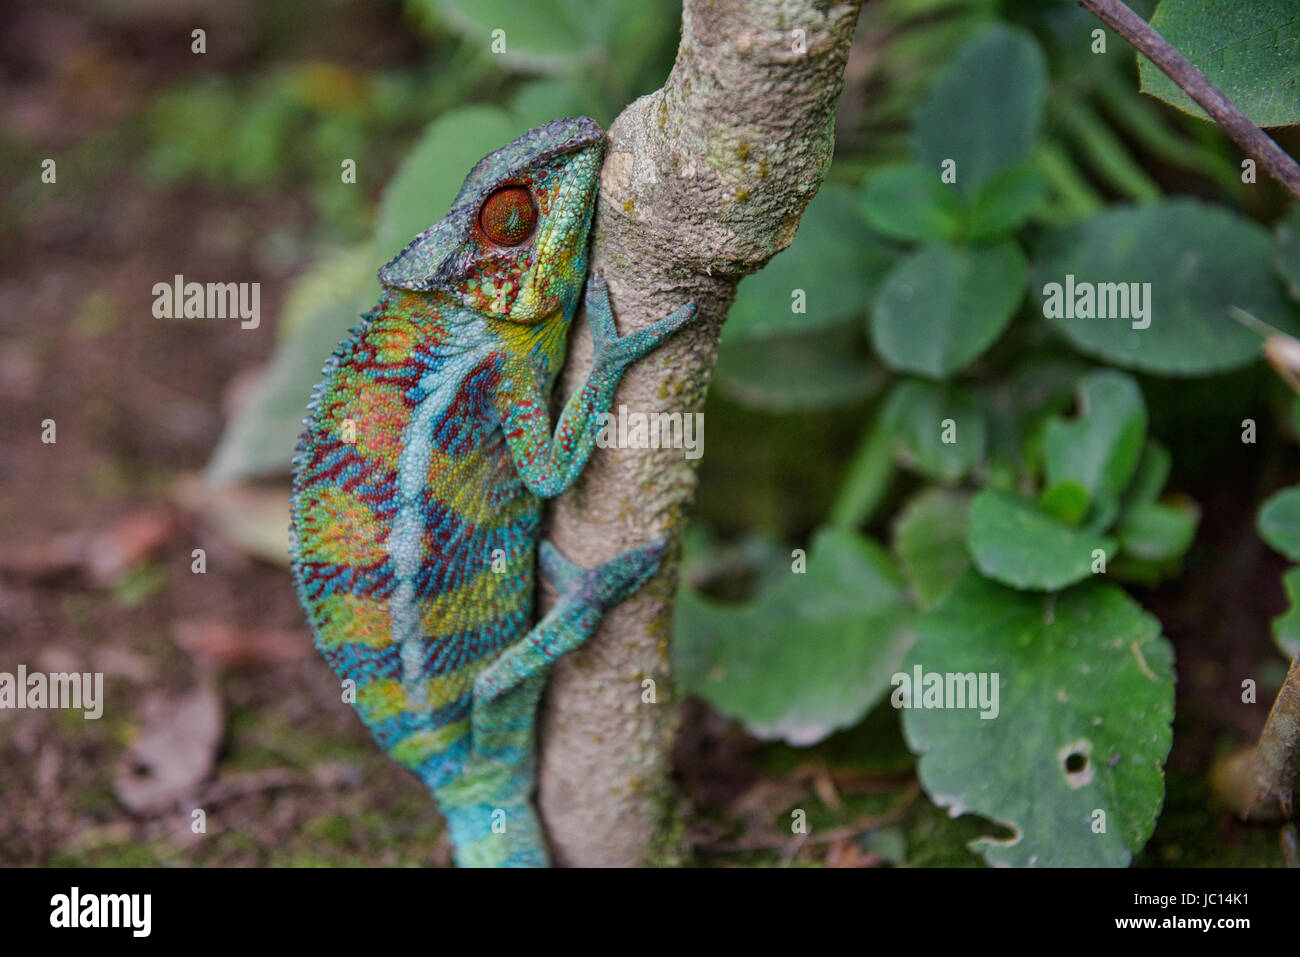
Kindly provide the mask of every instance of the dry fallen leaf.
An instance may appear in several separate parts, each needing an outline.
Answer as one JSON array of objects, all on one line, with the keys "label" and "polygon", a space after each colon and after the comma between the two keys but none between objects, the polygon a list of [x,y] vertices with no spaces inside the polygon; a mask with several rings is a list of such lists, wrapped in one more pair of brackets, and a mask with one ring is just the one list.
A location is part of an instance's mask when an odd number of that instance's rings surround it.
[{"label": "dry fallen leaf", "polygon": [[110,585],[153,554],[175,534],[179,527],[176,515],[167,508],[149,508],[130,513],[97,530],[80,530],[56,536],[45,541],[0,549],[0,570],[28,580],[43,580],[81,573],[93,586],[102,587]]},{"label": "dry fallen leaf", "polygon": [[312,647],[306,631],[239,628],[222,619],[209,617],[177,620],[170,626],[173,639],[201,668],[214,669],[269,666],[302,659],[310,654]]},{"label": "dry fallen leaf", "polygon": [[179,695],[154,694],[146,699],[144,706],[145,724],[120,764],[114,780],[114,792],[128,809],[141,814],[155,813],[173,808],[191,794],[212,769],[222,733],[223,709],[219,695],[210,684],[204,683],[192,691]]}]

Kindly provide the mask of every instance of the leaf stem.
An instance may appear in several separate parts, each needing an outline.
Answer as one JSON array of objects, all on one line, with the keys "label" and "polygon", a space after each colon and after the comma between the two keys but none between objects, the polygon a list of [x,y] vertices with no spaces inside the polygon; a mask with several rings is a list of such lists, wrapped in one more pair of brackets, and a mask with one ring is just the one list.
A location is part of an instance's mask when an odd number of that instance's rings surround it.
[{"label": "leaf stem", "polygon": [[1272,176],[1294,196],[1300,200],[1300,165],[1271,138],[1253,123],[1186,58],[1145,21],[1120,0],[1078,0],[1079,3],[1112,28],[1167,75],[1185,92],[1248,154],[1256,158]]}]

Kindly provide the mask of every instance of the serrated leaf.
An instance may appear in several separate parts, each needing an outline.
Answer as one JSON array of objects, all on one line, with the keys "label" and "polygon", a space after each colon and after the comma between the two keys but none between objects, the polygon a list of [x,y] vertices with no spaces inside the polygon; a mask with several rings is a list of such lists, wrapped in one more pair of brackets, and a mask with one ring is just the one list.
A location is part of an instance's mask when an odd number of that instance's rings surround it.
[{"label": "serrated leaf", "polygon": [[[1293,333],[1300,329],[1296,307],[1286,299],[1272,267],[1273,247],[1270,236],[1258,225],[1226,210],[1187,199],[1172,199],[1132,208],[1112,207],[1072,227],[1054,232],[1041,247],[1034,266],[1034,283],[1049,323],[1082,351],[1120,365],[1166,375],[1202,375],[1242,367],[1259,356],[1260,338],[1231,317],[1228,307],[1237,306],[1282,331]],[[1112,303],[1111,288],[1093,298],[1106,300],[1107,312],[1128,314],[1107,319],[1069,317],[1065,292],[1069,276],[1073,276],[1078,301],[1084,284],[1116,284]],[[1135,283],[1144,302],[1147,317],[1139,318],[1131,300],[1126,308],[1122,296]],[[1150,321],[1148,328],[1133,328],[1133,324]]]},{"label": "serrated leaf", "polygon": [[882,405],[880,419],[882,427],[895,437],[904,464],[934,479],[951,483],[970,471],[983,460],[987,439],[987,424],[983,413],[975,399],[965,387],[952,383],[933,383],[920,380],[902,380],[896,384]]},{"label": "serrated leaf", "polygon": [[828,184],[808,204],[791,245],[776,256],[761,270],[742,280],[722,332],[723,343],[806,333],[836,325],[867,310],[872,293],[894,257],[891,248],[865,228],[853,191]]},{"label": "serrated leaf", "polygon": [[[1163,765],[1170,749],[1174,702],[1171,645],[1160,636],[1160,624],[1113,583],[1090,582],[1056,595],[1019,594],[970,572],[918,625],[918,641],[908,655],[903,674],[998,674],[997,717],[980,718],[989,708],[906,709],[901,723],[909,747],[920,756],[918,776],[930,797],[953,814],[975,813],[1001,823],[1013,831],[1010,840],[980,839],[969,845],[994,866],[1125,866],[1149,838],[1164,798]],[[1104,812],[1105,830],[1097,829],[1098,811]],[[914,699],[925,704],[924,685]]]},{"label": "serrated leaf", "polygon": [[1082,485],[1093,503],[1116,503],[1138,467],[1146,432],[1147,415],[1144,401],[1136,382],[1128,375],[1110,370],[1089,373],[1080,383],[1079,416],[1073,420],[1053,419],[1044,432],[1044,455],[1048,487],[1052,487],[1068,481],[1075,481]]},{"label": "serrated leaf", "polygon": [[1160,503],[1147,503],[1137,505],[1126,512],[1115,530],[1123,550],[1128,555],[1143,562],[1160,563],[1180,559],[1194,540],[1199,514],[1196,508]]},{"label": "serrated leaf", "polygon": [[914,121],[915,152],[924,169],[939,173],[945,160],[956,160],[956,185],[962,196],[975,197],[986,182],[1003,169],[1028,159],[1041,127],[1048,77],[1045,59],[1033,37],[1019,28],[997,25],[986,27],[963,44],[938,78]]},{"label": "serrated leaf", "polygon": [[875,299],[870,326],[873,343],[879,356],[895,370],[943,379],[961,370],[986,350],[1003,332],[1023,297],[1027,275],[1024,256],[1013,241],[986,247],[958,247],[946,244],[930,244],[898,262],[885,276]]},{"label": "serrated leaf", "polygon": [[[1291,0],[1174,0],[1162,0],[1151,19],[1151,26],[1205,74],[1206,78],[1258,126],[1280,126],[1300,123],[1300,8]],[[1206,120],[1209,116],[1147,57],[1138,56],[1142,91]]]},{"label": "serrated leaf", "polygon": [[956,190],[940,181],[939,172],[924,169],[914,164],[884,167],[873,174],[867,182],[862,201],[863,214],[870,225],[888,237],[905,240],[935,240],[950,239],[955,237],[962,211]]},{"label": "serrated leaf", "polygon": [[1290,606],[1287,612],[1273,619],[1272,628],[1276,645],[1283,654],[1289,658],[1300,656],[1300,568],[1291,568],[1283,575],[1282,582]]},{"label": "serrated leaf", "polygon": [[1109,559],[1116,551],[1115,540],[1085,530],[1066,526],[1033,501],[1012,493],[994,489],[986,489],[975,496],[970,506],[968,544],[976,566],[984,575],[1017,589],[1058,590],[1093,575],[1094,554],[1099,550]]},{"label": "serrated leaf", "polygon": [[968,494],[932,487],[912,498],[900,512],[895,522],[893,546],[919,606],[923,611],[931,608],[947,594],[970,566],[970,558],[966,547],[967,520],[970,498]]},{"label": "serrated leaf", "polygon": [[1258,528],[1262,538],[1272,547],[1292,561],[1300,561],[1300,485],[1278,491],[1263,504],[1258,516]]},{"label": "serrated leaf", "polygon": [[882,698],[913,637],[914,614],[907,602],[902,579],[885,552],[873,542],[849,530],[823,529],[814,539],[805,574],[794,574],[750,605],[724,606],[683,588],[678,595],[673,649],[675,673],[684,692],[701,696],[719,710],[740,720],[757,736],[806,746],[856,722]]},{"label": "serrated leaf", "polygon": [[1047,178],[1034,164],[1020,164],[1004,170],[992,177],[980,190],[967,213],[964,234],[970,240],[981,241],[1000,238],[1013,232],[1042,208],[1047,196]]}]

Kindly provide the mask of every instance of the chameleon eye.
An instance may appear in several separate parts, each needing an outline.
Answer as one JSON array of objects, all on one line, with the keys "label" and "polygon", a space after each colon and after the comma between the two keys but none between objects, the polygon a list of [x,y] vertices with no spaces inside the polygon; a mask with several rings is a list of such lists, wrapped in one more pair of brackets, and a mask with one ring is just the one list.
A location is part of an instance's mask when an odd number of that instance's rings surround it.
[{"label": "chameleon eye", "polygon": [[527,240],[532,234],[537,224],[538,212],[528,188],[521,186],[506,186],[491,194],[484,202],[479,213],[479,225],[488,239],[501,246],[516,246]]}]

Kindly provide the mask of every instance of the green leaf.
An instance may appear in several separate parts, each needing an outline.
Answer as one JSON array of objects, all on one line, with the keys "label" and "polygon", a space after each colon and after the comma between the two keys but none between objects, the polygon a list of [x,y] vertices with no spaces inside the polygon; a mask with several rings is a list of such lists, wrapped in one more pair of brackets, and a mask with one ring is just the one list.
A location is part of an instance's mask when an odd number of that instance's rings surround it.
[{"label": "green leaf", "polygon": [[912,639],[914,614],[906,602],[903,581],[884,551],[873,542],[848,530],[822,529],[814,539],[805,574],[790,574],[785,581],[750,605],[722,606],[687,589],[679,591],[673,648],[675,674],[684,692],[701,696],[720,711],[737,718],[757,737],[808,746],[857,721],[882,698]]},{"label": "green leaf", "polygon": [[1290,606],[1287,612],[1273,619],[1272,626],[1275,642],[1280,651],[1290,659],[1300,655],[1300,568],[1291,568],[1283,575],[1282,582]]},{"label": "green leaf", "polygon": [[936,81],[930,95],[917,114],[914,125],[915,152],[924,169],[938,174],[945,160],[956,160],[956,188],[964,197],[975,197],[989,180],[1000,171],[1028,159],[1041,127],[1048,77],[1045,59],[1033,37],[1021,29],[997,25],[985,28],[964,43]]},{"label": "green leaf", "polygon": [[[1241,367],[1255,359],[1261,350],[1258,336],[1230,317],[1229,306],[1242,308],[1284,332],[1299,330],[1296,307],[1286,299],[1272,269],[1273,247],[1270,236],[1258,225],[1223,209],[1182,198],[1146,204],[1139,208],[1111,208],[1077,225],[1052,234],[1041,248],[1034,267],[1035,285],[1042,292],[1043,312],[1049,322],[1081,351],[1121,365],[1166,375],[1202,375]],[[1084,318],[1068,315],[1067,277],[1073,276],[1076,302],[1083,294],[1082,283],[1112,285],[1094,299],[1104,300],[1108,312],[1118,318]],[[1139,319],[1126,293],[1136,286],[1147,314]],[[1133,328],[1134,323],[1150,322],[1147,328]]]},{"label": "green leaf", "polygon": [[1044,436],[1044,453],[1048,488],[1070,481],[1081,483],[1092,502],[1104,500],[1116,501],[1136,471],[1145,441],[1147,415],[1140,389],[1130,375],[1109,370],[1090,373],[1080,383],[1080,415],[1074,420],[1055,419],[1048,423]]},{"label": "green leaf", "polygon": [[955,189],[941,182],[938,171],[927,170],[913,164],[884,167],[874,174],[867,182],[862,202],[862,211],[870,225],[888,237],[905,240],[931,240],[950,239],[955,236],[961,215],[961,206]]},{"label": "green leaf", "polygon": [[863,356],[851,328],[842,326],[821,331],[755,340],[743,339],[720,344],[715,378],[718,386],[729,398],[748,407],[778,412],[840,406],[864,400],[880,387],[882,373]]},{"label": "green leaf", "polygon": [[509,68],[557,71],[573,70],[576,60],[594,60],[607,57],[611,66],[627,76],[630,59],[639,67],[642,51],[655,50],[660,36],[675,32],[679,21],[672,3],[656,0],[530,0],[527,4],[513,0],[413,0],[415,5],[487,50],[496,30],[503,31],[504,51],[497,54]]},{"label": "green leaf", "polygon": [[797,334],[837,325],[866,311],[873,291],[894,258],[890,247],[864,227],[855,195],[846,188],[829,185],[820,190],[807,207],[791,246],[774,257],[762,270],[742,280],[722,333],[722,342]]},{"label": "green leaf", "polygon": [[921,249],[896,264],[885,277],[876,297],[870,327],[874,345],[881,358],[894,369],[942,379],[956,373],[982,354],[1003,332],[1023,297],[1027,275],[1024,257],[1016,243],[1008,241],[993,246],[968,248],[936,243]]},{"label": "green leaf", "polygon": [[1045,490],[1039,498],[1039,504],[1049,514],[1066,525],[1077,526],[1086,514],[1091,500],[1088,490],[1079,482],[1072,480],[1066,480]]},{"label": "green leaf", "polygon": [[559,117],[587,116],[597,119],[604,110],[602,91],[583,81],[579,75],[565,75],[558,77],[535,80],[522,86],[510,100],[510,113],[518,120],[520,132],[542,125]]},{"label": "green leaf", "polygon": [[894,474],[893,453],[894,437],[881,424],[875,423],[869,430],[861,442],[851,461],[841,488],[831,509],[830,524],[837,527],[851,529],[861,526],[876,509],[888,488],[890,480]]},{"label": "green leaf", "polygon": [[1109,559],[1117,550],[1114,540],[1087,531],[1066,526],[1036,503],[1013,493],[987,488],[975,496],[969,512],[969,545],[976,567],[985,575],[1018,589],[1058,590],[1091,576],[1095,551],[1100,550]]},{"label": "green leaf", "polygon": [[[1260,127],[1300,124],[1300,8],[1291,0],[1163,0],[1150,21],[1152,26],[1202,72],[1208,80]],[[1202,109],[1152,62],[1138,56],[1142,90],[1198,117],[1209,119]]]},{"label": "green leaf", "polygon": [[322,379],[322,369],[331,353],[377,298],[377,281],[369,243],[328,256],[297,280],[287,297],[281,337],[268,364],[250,395],[227,425],[207,468],[208,479],[218,482],[288,473],[314,386]]},{"label": "green leaf", "polygon": [[1144,448],[1134,476],[1124,495],[1124,508],[1128,509],[1157,501],[1168,479],[1171,468],[1171,456],[1167,449],[1155,439],[1149,439]]},{"label": "green leaf", "polygon": [[1258,528],[1262,538],[1272,547],[1292,561],[1300,561],[1300,486],[1293,486],[1277,492],[1264,503],[1258,515]]},{"label": "green leaf", "polygon": [[932,478],[947,482],[955,481],[976,467],[983,459],[987,441],[987,424],[982,411],[967,388],[951,383],[934,383],[917,380],[902,380],[896,384],[885,401],[880,412],[881,426],[895,437],[903,464]]},{"label": "green leaf", "polygon": [[505,145],[525,132],[526,127],[504,110],[495,106],[476,105],[458,109],[442,115],[429,124],[386,188],[380,203],[375,236],[375,250],[380,259],[377,268],[397,254],[417,235],[438,221],[446,214],[471,169],[485,155]]},{"label": "green leaf", "polygon": [[1291,212],[1277,224],[1275,233],[1276,241],[1276,249],[1274,264],[1286,283],[1292,299],[1300,300],[1300,205],[1292,208]]},{"label": "green leaf", "polygon": [[[998,674],[997,717],[981,718],[989,708],[907,708],[901,724],[909,747],[920,756],[918,775],[929,796],[953,814],[974,813],[1001,823],[1013,832],[1007,841],[983,838],[969,845],[994,866],[1125,866],[1149,839],[1163,800],[1163,764],[1171,747],[1174,701],[1171,645],[1160,636],[1160,624],[1113,583],[1090,582],[1057,595],[1016,593],[970,572],[918,625],[918,641],[909,653],[903,674]],[[912,701],[924,705],[923,685]],[[1104,811],[1105,830],[1095,827]]]},{"label": "green leaf", "polygon": [[1075,402],[1075,385],[1092,367],[1073,355],[1031,354],[1013,367],[1009,374],[982,388],[981,395],[990,423],[990,458],[1003,473],[1036,477],[1041,468],[1042,452],[1042,434],[1049,420],[1072,407]]},{"label": "green leaf", "polygon": [[895,522],[893,546],[919,606],[923,611],[931,608],[946,596],[971,565],[966,545],[967,521],[970,499],[968,494],[937,488],[930,488],[912,498],[900,512]]},{"label": "green leaf", "polygon": [[1180,559],[1193,542],[1200,514],[1194,506],[1157,503],[1139,504],[1126,512],[1116,528],[1121,547],[1126,554],[1140,561],[1158,563]]},{"label": "green leaf", "polygon": [[1015,231],[1043,207],[1047,194],[1047,178],[1037,165],[1027,163],[1007,168],[990,179],[980,190],[967,215],[964,232],[968,239],[979,241],[1001,238]]}]

